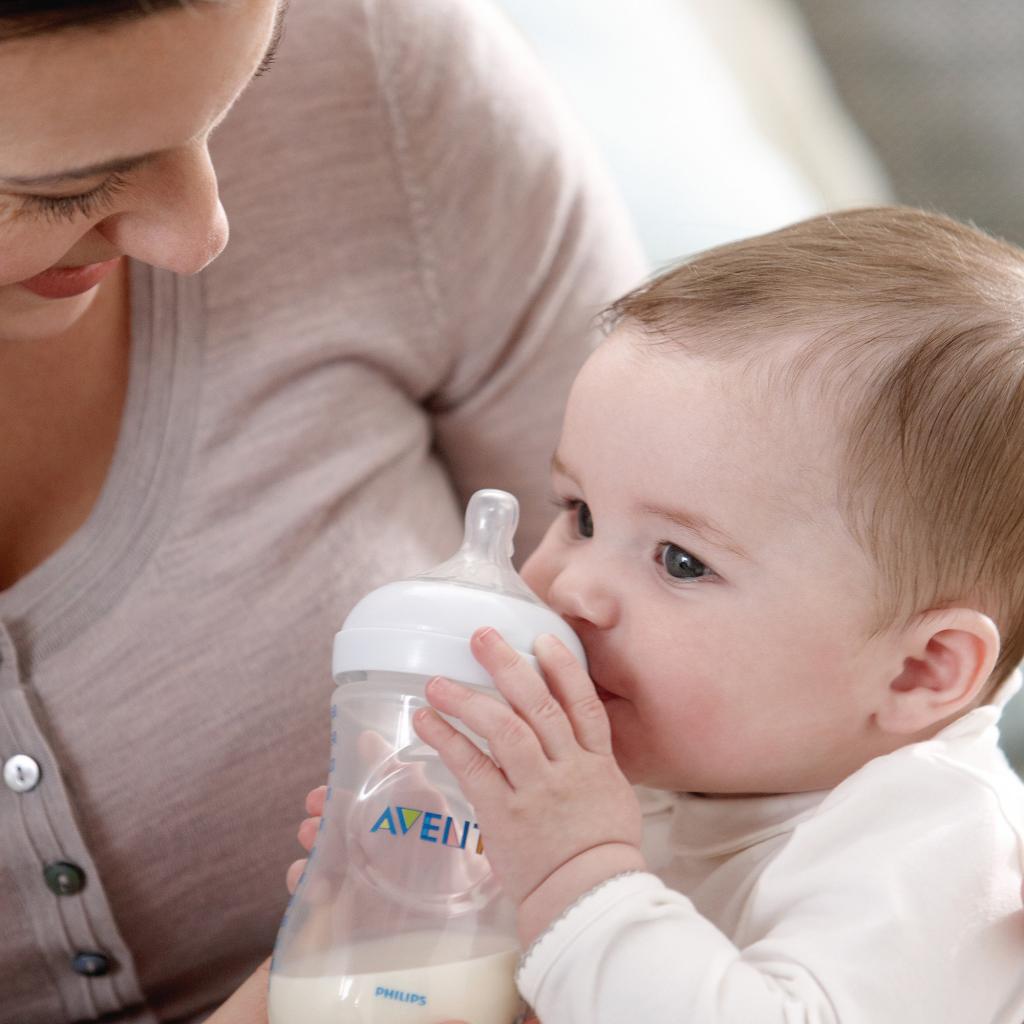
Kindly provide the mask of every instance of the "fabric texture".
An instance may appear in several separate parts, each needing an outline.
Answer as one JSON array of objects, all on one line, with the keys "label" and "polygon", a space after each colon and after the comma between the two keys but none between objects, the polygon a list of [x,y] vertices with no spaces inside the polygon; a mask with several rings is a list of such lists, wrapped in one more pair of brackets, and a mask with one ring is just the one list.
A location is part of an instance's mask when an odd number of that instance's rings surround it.
[{"label": "fabric texture", "polygon": [[[831,791],[719,800],[676,794],[668,838],[668,854],[658,874],[634,871],[614,878],[587,893],[527,949],[516,977],[521,992],[545,1024],[598,1024],[636,1018],[648,1024],[687,1021],[724,1024],[1017,1024],[1024,1018],[1024,912],[1020,903],[1024,864],[1024,787],[997,746],[999,707],[986,705],[965,715],[931,739],[872,760]],[[1000,689],[1003,702],[1021,685],[1018,672]]]},{"label": "fabric texture", "polygon": [[[41,765],[41,781],[29,792],[0,786],[0,1010],[1,1024],[194,1022],[206,1016],[269,954],[286,902],[284,871],[302,852],[295,839],[306,791],[327,780],[331,641],[350,607],[369,589],[437,563],[459,546],[464,500],[481,485],[508,488],[522,499],[518,552],[529,552],[550,517],[543,490],[570,380],[596,338],[591,317],[643,275],[643,259],[621,206],[524,45],[487,4],[469,0],[305,0],[292,6],[274,70],[251,85],[210,143],[233,236],[224,254],[197,277],[183,278],[142,265],[132,266],[132,362],[123,426],[106,485],[89,519],[63,548],[0,595],[0,763],[24,753]],[[71,861],[86,873],[82,892],[58,897],[44,884],[43,867]],[[70,967],[77,952],[103,952],[113,970],[86,978]]]}]

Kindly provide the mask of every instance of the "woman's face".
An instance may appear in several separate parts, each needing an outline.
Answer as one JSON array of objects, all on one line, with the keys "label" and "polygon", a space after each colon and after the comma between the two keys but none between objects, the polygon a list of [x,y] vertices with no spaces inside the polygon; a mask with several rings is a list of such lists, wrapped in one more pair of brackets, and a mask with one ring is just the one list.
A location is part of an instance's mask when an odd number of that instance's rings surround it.
[{"label": "woman's face", "polygon": [[[208,138],[259,69],[279,27],[279,0],[222,0],[158,12],[117,26],[74,29],[0,43],[0,293],[0,342],[52,337],[70,329],[93,302],[102,268],[80,272],[76,281],[31,280],[51,268],[83,267],[129,257],[185,275],[197,272],[223,251],[229,230],[208,151]],[[75,296],[51,294],[85,287]]]}]

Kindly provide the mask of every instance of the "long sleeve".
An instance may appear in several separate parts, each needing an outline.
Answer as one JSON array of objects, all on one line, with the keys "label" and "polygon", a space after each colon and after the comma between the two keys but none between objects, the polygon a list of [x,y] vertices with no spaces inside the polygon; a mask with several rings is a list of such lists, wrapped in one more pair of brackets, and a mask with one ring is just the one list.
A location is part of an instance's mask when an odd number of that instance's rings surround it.
[{"label": "long sleeve", "polygon": [[706,1024],[836,1024],[839,1019],[815,979],[795,966],[775,977],[747,961],[733,942],[698,913],[687,897],[669,889],[655,876],[643,872],[617,877],[587,895],[528,952],[518,976],[520,990],[545,1024],[643,1020],[644,1024],[695,1023]]},{"label": "long sleeve", "polygon": [[544,1024],[598,1024],[632,1018],[650,1024],[1016,1024],[1024,1017],[1024,918],[1020,907],[1021,853],[1019,785],[1002,785],[941,758],[922,743],[919,750],[877,759],[828,795],[815,815],[797,826],[780,852],[762,868],[734,934],[728,936],[697,911],[691,900],[644,872],[621,876],[588,893],[527,950],[516,980]]},{"label": "long sleeve", "polygon": [[638,242],[595,152],[581,136],[526,46],[492,4],[463,0],[425,6],[392,0],[373,6],[378,66],[388,101],[397,160],[414,229],[427,317],[436,336],[432,351],[448,362],[426,404],[433,416],[434,439],[463,501],[479,486],[503,486],[521,496],[522,511],[516,549],[522,556],[532,549],[551,516],[541,500],[570,382],[596,340],[595,313],[642,278],[645,268]]},{"label": "long sleeve", "polygon": [[[516,545],[525,554],[542,526],[546,468],[570,380],[590,345],[589,317],[641,273],[632,236],[522,43],[484,0],[305,0],[291,5],[274,70],[247,88],[210,141],[222,201],[231,223],[231,244],[204,272],[187,278],[133,261],[131,368],[121,433],[100,501],[82,529],[46,563],[0,595],[0,761],[26,757],[38,783],[27,790],[0,789],[0,1024],[57,1024],[98,1019],[119,1024],[196,1024],[243,982],[270,952],[287,900],[284,869],[300,853],[294,830],[305,793],[324,781],[329,759],[330,640],[351,608],[368,591],[449,558],[462,537],[463,498],[481,484],[505,486],[521,498],[525,520]],[[43,869],[72,864],[82,890],[51,892]]]}]

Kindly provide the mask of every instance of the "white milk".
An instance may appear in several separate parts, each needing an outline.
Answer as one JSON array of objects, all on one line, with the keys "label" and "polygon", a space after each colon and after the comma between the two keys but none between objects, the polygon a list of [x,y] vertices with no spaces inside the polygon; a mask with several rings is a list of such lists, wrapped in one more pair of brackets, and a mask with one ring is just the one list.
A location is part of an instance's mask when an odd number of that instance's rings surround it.
[{"label": "white milk", "polygon": [[328,976],[301,973],[304,964],[290,964],[290,973],[272,972],[269,994],[269,1019],[272,1024],[438,1024],[452,1019],[474,1024],[513,1024],[522,1008],[513,978],[519,950],[507,947],[508,939],[482,947],[486,950],[505,944],[506,948],[465,960],[467,937],[433,933],[415,933],[363,942],[346,952],[349,964],[358,969],[360,962],[423,963],[428,960],[447,960],[449,955],[463,958],[426,966]]}]

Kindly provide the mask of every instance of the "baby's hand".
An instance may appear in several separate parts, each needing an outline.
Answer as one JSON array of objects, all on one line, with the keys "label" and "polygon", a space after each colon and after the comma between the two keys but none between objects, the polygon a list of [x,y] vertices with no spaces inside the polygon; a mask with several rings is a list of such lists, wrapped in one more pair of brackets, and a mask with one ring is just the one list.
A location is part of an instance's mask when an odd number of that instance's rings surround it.
[{"label": "baby's hand", "polygon": [[475,689],[435,677],[427,686],[427,698],[436,710],[461,721],[488,744],[488,754],[434,711],[416,712],[413,725],[423,741],[435,748],[474,808],[489,859],[507,895],[519,908],[520,940],[525,947],[563,907],[599,882],[620,872],[647,868],[641,851],[642,817],[636,794],[614,760],[609,719],[585,670],[562,643],[553,637],[538,639],[535,650],[543,677],[492,629],[476,631],[471,640],[472,653],[488,672],[506,703]]},{"label": "baby's hand", "polygon": [[[311,851],[318,831],[326,800],[327,786],[323,785],[310,791],[305,798],[305,810],[310,817],[305,818],[300,824],[297,835],[299,843],[307,852]],[[286,871],[286,885],[289,893],[293,895],[307,863],[308,858],[302,858],[292,863]]]},{"label": "baby's hand", "polygon": [[[307,904],[328,904],[335,900],[349,872],[348,856],[338,846],[339,838],[337,831],[340,822],[342,828],[356,798],[355,793],[335,787],[328,811],[329,786],[319,786],[307,795],[305,805],[309,816],[301,822],[297,835],[300,844],[311,853],[328,812],[333,818],[335,834],[323,836],[333,843],[333,862],[324,861],[305,896]],[[406,759],[404,751],[398,751],[378,733],[368,730],[361,733],[355,743],[358,757],[366,768],[388,764],[393,776],[401,779],[402,802],[414,806],[430,807],[442,818],[450,809],[444,795],[429,781],[423,762]],[[485,857],[438,857],[430,878],[434,886],[444,891],[463,892],[472,886],[489,868]],[[385,843],[376,853],[376,871],[400,876],[408,870],[409,845]],[[356,871],[347,900],[358,899],[375,907],[380,898],[379,890],[366,888],[366,881]],[[309,859],[305,858],[291,863],[286,874],[286,884],[290,894],[297,892]],[[348,911],[357,921],[363,916],[350,905]],[[349,841],[342,838],[343,847]]]},{"label": "baby's hand", "polygon": [[[305,802],[305,808],[309,816],[300,823],[297,837],[300,844],[307,852],[311,852],[321,825],[327,799],[328,787],[324,785],[311,790],[307,795]],[[361,734],[357,741],[358,754],[365,765],[374,765],[392,753],[392,747],[378,733],[367,731]],[[290,894],[294,895],[309,859],[303,858],[292,863],[286,873],[286,885]],[[349,806],[353,798],[353,794],[343,790],[337,794],[339,805]],[[322,895],[327,896],[327,889],[326,889]]]}]

